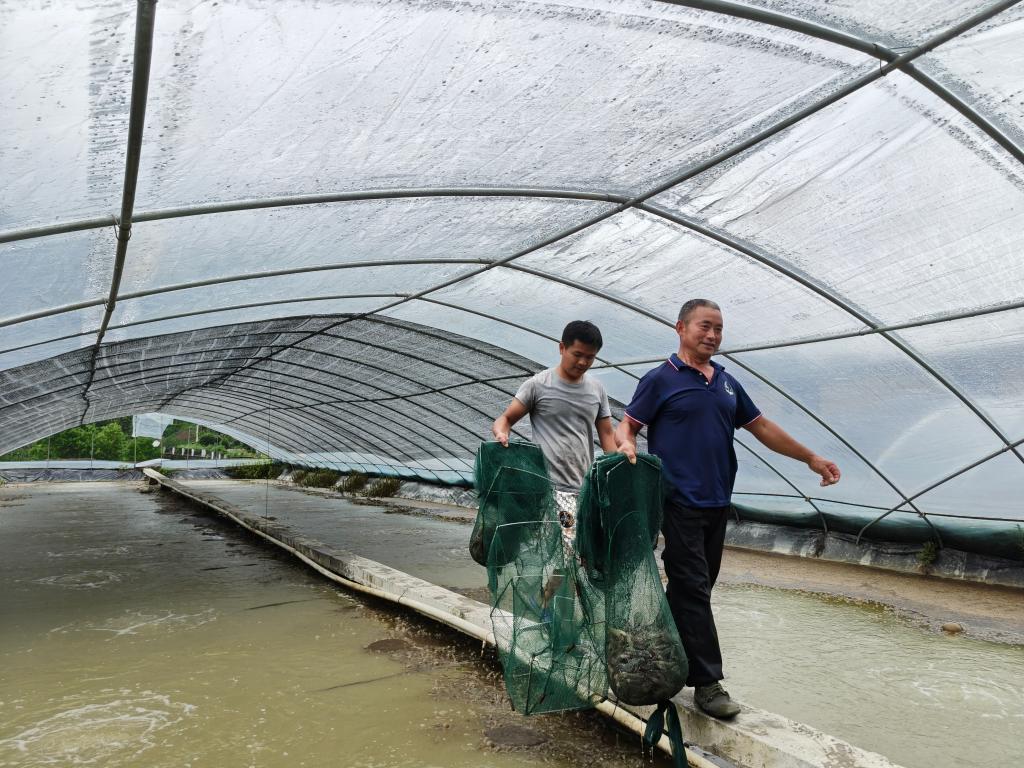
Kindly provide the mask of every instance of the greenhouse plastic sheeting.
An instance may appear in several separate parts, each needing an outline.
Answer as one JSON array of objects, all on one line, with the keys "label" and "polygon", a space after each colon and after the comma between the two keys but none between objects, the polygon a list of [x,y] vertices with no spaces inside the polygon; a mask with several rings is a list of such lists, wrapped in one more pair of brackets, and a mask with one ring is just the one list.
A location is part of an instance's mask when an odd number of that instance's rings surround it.
[{"label": "greenhouse plastic sheeting", "polygon": [[523,379],[555,361],[560,328],[571,318],[598,322],[607,340],[592,374],[606,383],[617,417],[640,376],[678,346],[672,325],[681,302],[699,295],[722,303],[727,330],[719,360],[742,381],[764,413],[843,468],[843,482],[823,491],[807,469],[739,433],[737,501],[794,522],[867,532],[979,530],[1024,524],[1024,2],[985,0],[921,3],[779,0],[647,2],[636,0],[306,2],[225,0],[218,3],[0,0],[0,175],[0,453],[80,423],[155,411],[207,424],[288,462],[468,484],[476,448]]}]

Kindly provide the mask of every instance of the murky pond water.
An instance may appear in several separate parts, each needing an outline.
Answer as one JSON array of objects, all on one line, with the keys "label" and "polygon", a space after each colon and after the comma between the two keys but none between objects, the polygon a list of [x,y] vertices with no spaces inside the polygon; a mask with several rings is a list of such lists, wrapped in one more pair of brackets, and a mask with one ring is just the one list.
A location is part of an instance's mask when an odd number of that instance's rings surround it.
[{"label": "murky pond water", "polygon": [[[722,584],[714,592],[730,693],[748,704],[784,715],[886,756],[907,768],[966,767],[989,768],[1024,765],[1024,647],[944,635],[884,608],[797,592]],[[302,493],[297,490],[243,483],[202,481],[195,487],[217,494],[254,513],[270,515],[319,539],[452,588],[483,591],[486,572],[468,558],[468,525],[404,514],[385,514],[379,508]]]},{"label": "murky pond water", "polygon": [[[481,658],[479,645],[374,601],[351,597],[248,535],[165,494],[140,495],[137,484],[94,484],[0,487],[0,766],[318,766],[496,766],[640,766],[643,761],[635,744],[593,713],[524,719],[509,711],[492,658]],[[535,746],[502,747],[509,734]]]},{"label": "murky pond water", "polygon": [[906,768],[992,768],[1024,765],[1024,651],[1022,647],[946,635],[903,618],[883,607],[760,587],[725,586],[716,590],[718,625],[725,655],[728,690],[740,700],[812,725],[862,747],[880,752]]}]

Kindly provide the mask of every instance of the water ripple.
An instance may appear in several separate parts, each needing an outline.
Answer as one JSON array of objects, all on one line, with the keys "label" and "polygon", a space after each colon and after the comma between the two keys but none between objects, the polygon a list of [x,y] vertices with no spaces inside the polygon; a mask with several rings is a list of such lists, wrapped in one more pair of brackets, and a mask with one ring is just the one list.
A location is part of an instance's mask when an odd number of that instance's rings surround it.
[{"label": "water ripple", "polygon": [[174,702],[167,696],[148,691],[138,692],[123,689],[115,694],[118,698],[96,704],[94,693],[86,697],[68,697],[62,703],[64,709],[35,723],[10,738],[0,739],[0,766],[91,765],[117,766],[133,764],[142,753],[154,746],[154,737],[160,731],[179,722],[194,711],[194,705]]}]

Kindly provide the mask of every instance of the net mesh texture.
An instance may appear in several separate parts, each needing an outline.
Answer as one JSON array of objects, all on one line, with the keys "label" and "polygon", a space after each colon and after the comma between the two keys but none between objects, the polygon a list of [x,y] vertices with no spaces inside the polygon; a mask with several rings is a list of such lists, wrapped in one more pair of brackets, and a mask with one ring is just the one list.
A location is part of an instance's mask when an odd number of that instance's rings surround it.
[{"label": "net mesh texture", "polygon": [[[634,466],[621,453],[599,457],[591,467],[578,499],[554,491],[541,450],[531,443],[512,441],[507,447],[491,442],[481,444],[474,467],[480,506],[469,546],[473,557],[487,566],[492,606],[492,625],[512,707],[525,714],[586,708],[613,693],[618,701],[636,706],[665,703],[683,687],[687,672],[686,657],[666,600],[653,551],[662,521],[662,488],[660,460],[642,453]],[[565,524],[575,516],[576,536]]]}]

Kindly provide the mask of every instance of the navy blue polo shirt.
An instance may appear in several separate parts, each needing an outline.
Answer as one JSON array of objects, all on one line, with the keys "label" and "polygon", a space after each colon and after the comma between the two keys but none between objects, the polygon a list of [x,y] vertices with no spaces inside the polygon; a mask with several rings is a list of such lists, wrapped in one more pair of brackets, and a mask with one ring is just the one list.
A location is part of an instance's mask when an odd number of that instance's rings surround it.
[{"label": "navy blue polo shirt", "polygon": [[662,460],[664,476],[670,488],[672,500],[689,507],[700,508],[729,506],[737,469],[737,462],[733,441],[735,429],[747,425],[762,415],[737,380],[715,361],[711,361],[714,372],[710,382],[696,369],[684,363],[675,353],[666,362],[643,376],[626,411],[626,416],[639,425],[647,427],[648,450]]}]

